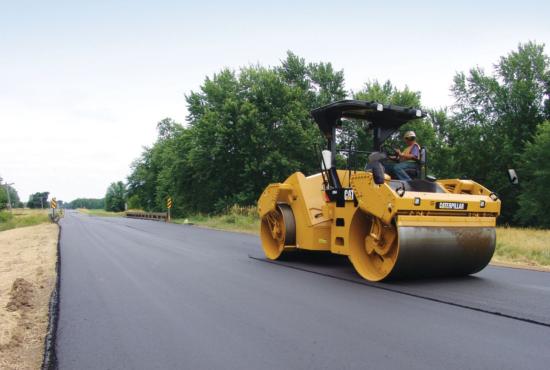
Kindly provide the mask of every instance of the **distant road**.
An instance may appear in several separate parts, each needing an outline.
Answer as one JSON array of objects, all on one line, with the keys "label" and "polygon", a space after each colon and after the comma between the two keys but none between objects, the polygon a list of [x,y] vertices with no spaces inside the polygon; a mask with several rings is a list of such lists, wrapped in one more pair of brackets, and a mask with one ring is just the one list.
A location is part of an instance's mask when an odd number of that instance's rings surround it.
[{"label": "distant road", "polygon": [[299,256],[280,263],[265,262],[257,237],[152,221],[91,217],[68,211],[61,223],[61,294],[57,349],[59,369],[447,369],[548,369],[550,362],[550,273],[491,267],[470,278],[368,284],[356,276],[350,264],[343,259],[314,256]]}]

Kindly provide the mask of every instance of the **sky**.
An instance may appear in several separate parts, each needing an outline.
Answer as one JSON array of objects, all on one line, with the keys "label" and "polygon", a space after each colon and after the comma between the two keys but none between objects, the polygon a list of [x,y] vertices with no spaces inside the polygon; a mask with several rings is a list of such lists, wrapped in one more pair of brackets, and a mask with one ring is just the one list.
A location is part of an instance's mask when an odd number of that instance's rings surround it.
[{"label": "sky", "polygon": [[331,62],[337,70],[344,70],[347,90],[357,91],[369,80],[390,80],[400,88],[406,86],[421,93],[423,106],[435,108],[453,105],[449,90],[455,73],[479,66],[490,72],[499,58],[516,49],[519,43],[529,40],[550,45],[550,1],[465,1],[455,2],[431,1],[270,1],[139,1],[54,1],[0,0],[0,176],[15,186],[23,202],[34,192],[49,191],[51,195],[66,201],[81,197],[103,197],[110,182],[127,179],[132,161],[156,139],[156,123],[168,116],[184,124],[187,115],[185,95],[198,90],[204,79],[226,67],[234,69],[253,64],[278,65],[289,49],[310,62]]}]

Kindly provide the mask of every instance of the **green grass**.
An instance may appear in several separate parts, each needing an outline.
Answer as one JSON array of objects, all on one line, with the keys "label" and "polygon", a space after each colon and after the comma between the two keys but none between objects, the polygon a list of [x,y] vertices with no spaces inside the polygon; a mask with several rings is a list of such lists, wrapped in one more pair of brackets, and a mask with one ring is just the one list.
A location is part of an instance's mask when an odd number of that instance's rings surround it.
[{"label": "green grass", "polygon": [[81,213],[93,216],[106,217],[121,217],[125,216],[125,212],[115,212],[107,211],[100,209],[90,209],[80,208],[77,210]]},{"label": "green grass", "polygon": [[172,219],[172,222],[181,224],[190,223],[205,227],[230,231],[244,232],[247,233],[258,234],[259,226],[260,225],[256,207],[247,207],[233,206],[223,214],[217,215],[205,215],[201,214],[191,215],[185,218],[180,218]]},{"label": "green grass", "polygon": [[37,224],[46,223],[50,222],[49,215],[49,209],[41,209],[37,210],[25,209],[13,209],[11,213],[5,210],[0,212],[0,231],[3,231],[16,228],[37,225]]},{"label": "green grass", "polygon": [[529,229],[525,228],[499,227],[497,230],[497,246],[493,260],[500,262],[504,262],[535,266],[550,267],[550,230]]}]

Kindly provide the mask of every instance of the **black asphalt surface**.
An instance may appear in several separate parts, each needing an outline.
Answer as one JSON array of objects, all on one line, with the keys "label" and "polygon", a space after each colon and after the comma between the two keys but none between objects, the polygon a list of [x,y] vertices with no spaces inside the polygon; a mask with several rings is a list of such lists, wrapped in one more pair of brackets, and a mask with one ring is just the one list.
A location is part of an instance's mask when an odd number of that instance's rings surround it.
[{"label": "black asphalt surface", "polygon": [[70,211],[62,221],[60,313],[57,342],[59,369],[523,369],[547,369],[550,363],[550,273],[495,267],[489,267],[472,277],[369,284],[357,277],[345,259],[303,254],[277,263],[264,261],[258,237],[152,221],[91,217]]}]

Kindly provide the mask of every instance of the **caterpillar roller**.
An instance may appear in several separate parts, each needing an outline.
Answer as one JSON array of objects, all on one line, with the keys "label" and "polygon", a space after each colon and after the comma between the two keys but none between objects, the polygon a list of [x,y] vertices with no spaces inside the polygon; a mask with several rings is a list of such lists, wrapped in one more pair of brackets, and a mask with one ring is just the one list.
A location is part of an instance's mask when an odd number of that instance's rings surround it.
[{"label": "caterpillar roller", "polygon": [[[392,158],[392,153],[385,142],[406,123],[427,116],[419,109],[354,100],[343,100],[312,110],[311,115],[326,139],[326,149],[320,153],[321,172],[308,176],[297,171],[283,182],[268,185],[258,200],[258,210],[261,221],[260,231],[263,250],[268,259],[276,260],[285,254],[296,250],[323,251],[347,256],[359,275],[370,281],[380,281],[385,279],[467,275],[479,272],[488,264],[494,252],[496,241],[495,227],[501,204],[496,194],[472,180],[456,179],[437,180],[426,174],[426,149],[422,148],[415,168],[410,171],[411,180],[405,181],[394,179],[384,172],[384,163]],[[338,132],[345,120],[364,121],[373,138],[373,152],[369,153],[369,170],[336,167]],[[354,153],[349,149],[339,158],[350,158]]]}]

